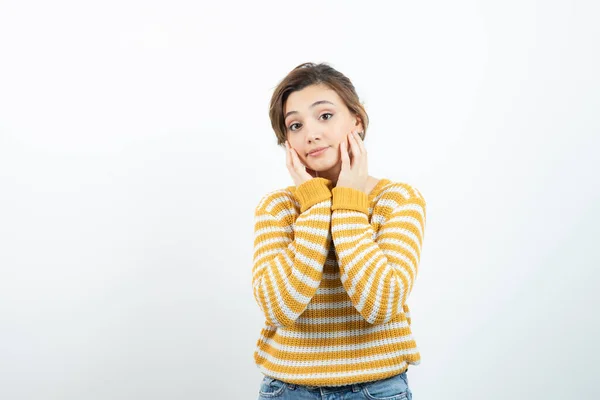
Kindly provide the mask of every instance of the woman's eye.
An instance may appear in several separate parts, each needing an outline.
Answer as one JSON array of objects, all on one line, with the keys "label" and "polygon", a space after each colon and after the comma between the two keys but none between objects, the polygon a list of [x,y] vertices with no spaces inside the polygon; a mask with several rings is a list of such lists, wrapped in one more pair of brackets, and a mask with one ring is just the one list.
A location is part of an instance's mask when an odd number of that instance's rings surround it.
[{"label": "woman's eye", "polygon": [[[293,123],[287,128],[291,131],[296,131],[302,125],[299,123]],[[330,113],[325,113],[321,115],[320,118],[326,117],[325,120],[328,120],[332,118],[334,114]],[[299,127],[295,128],[293,128],[297,126]]]}]

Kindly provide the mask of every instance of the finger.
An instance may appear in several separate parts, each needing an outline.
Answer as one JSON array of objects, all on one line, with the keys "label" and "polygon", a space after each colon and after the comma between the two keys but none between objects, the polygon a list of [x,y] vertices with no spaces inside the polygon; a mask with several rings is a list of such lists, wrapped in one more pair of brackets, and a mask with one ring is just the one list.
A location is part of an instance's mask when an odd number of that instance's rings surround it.
[{"label": "finger", "polygon": [[292,148],[292,156],[294,160],[294,165],[298,170],[300,172],[307,170],[305,165],[300,158],[299,155],[296,150]]},{"label": "finger", "polygon": [[356,131],[354,132],[357,144],[358,144],[362,154],[366,154],[366,147],[365,147],[363,139],[360,136],[358,132],[359,131]]},{"label": "finger", "polygon": [[362,154],[361,150],[356,138],[354,130],[349,136],[348,134],[350,144],[352,151],[353,154],[358,157]]},{"label": "finger", "polygon": [[288,168],[288,170],[292,171],[294,167],[292,154],[291,153],[291,149],[288,143],[286,141],[286,164]]},{"label": "finger", "polygon": [[352,153],[351,162],[350,164],[351,168],[355,168],[355,166],[360,165],[361,161],[361,154],[355,139],[354,140],[353,134],[349,134],[348,137],[348,141],[350,146],[352,150],[351,153]]},{"label": "finger", "polygon": [[342,140],[340,147],[340,153],[341,157],[342,169],[347,168],[349,168],[350,164],[350,160],[348,152],[347,144],[347,140]]},{"label": "finger", "polygon": [[366,171],[367,169],[367,152],[363,141],[357,131],[354,132],[355,142],[361,151],[359,161],[360,165],[359,166],[362,171]]}]

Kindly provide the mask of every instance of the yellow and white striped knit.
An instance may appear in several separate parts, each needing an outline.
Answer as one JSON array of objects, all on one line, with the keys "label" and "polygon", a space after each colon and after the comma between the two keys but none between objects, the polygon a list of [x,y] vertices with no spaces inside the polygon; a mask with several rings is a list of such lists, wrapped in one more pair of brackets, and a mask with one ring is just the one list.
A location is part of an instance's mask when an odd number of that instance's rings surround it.
[{"label": "yellow and white striped knit", "polygon": [[266,319],[254,355],[257,366],[263,374],[290,383],[315,386],[338,386],[382,379],[404,372],[410,365],[420,364],[420,355],[410,328],[411,319],[406,301],[415,281],[423,242],[426,217],[426,203],[420,192],[408,184],[381,179],[369,194],[348,187],[333,187],[332,182],[323,178],[313,178],[297,187],[292,186],[272,192],[262,198],[255,210],[255,233],[252,278],[254,296]]}]

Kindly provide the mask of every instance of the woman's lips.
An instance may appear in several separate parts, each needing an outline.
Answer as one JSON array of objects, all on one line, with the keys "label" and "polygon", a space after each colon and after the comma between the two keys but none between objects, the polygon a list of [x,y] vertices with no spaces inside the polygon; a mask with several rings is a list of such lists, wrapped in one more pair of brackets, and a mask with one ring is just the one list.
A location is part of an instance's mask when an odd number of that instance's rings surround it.
[{"label": "woman's lips", "polygon": [[319,156],[325,152],[329,147],[326,147],[322,149],[312,153],[308,154],[309,156],[314,157]]}]

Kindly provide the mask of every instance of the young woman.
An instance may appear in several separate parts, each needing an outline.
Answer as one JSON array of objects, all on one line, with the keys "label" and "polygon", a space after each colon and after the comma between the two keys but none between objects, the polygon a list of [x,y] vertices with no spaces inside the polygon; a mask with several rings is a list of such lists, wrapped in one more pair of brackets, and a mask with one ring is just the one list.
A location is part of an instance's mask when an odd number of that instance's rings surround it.
[{"label": "young woman", "polygon": [[259,390],[259,399],[412,399],[407,377],[408,366],[420,364],[420,355],[410,328],[411,321],[407,300],[416,278],[424,234],[427,204],[420,192],[407,183],[375,178],[368,174],[367,151],[363,142],[368,126],[368,117],[350,80],[327,64],[304,63],[292,70],[275,88],[270,105],[270,119],[279,144],[285,146],[287,168],[295,185],[266,194],[255,208],[255,233],[252,278],[254,296],[266,320],[258,340],[254,357],[258,368],[265,375]]}]

